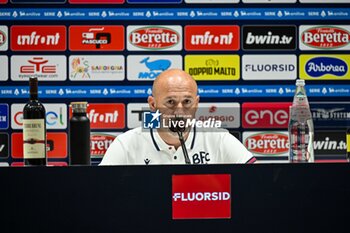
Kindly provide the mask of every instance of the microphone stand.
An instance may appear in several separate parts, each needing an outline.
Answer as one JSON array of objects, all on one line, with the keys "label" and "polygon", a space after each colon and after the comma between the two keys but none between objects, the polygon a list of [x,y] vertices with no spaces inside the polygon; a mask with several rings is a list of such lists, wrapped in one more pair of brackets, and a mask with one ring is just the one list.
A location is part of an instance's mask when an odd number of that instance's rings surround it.
[{"label": "microphone stand", "polygon": [[[175,125],[171,124],[170,129],[172,132],[176,132],[178,135],[181,146],[183,153],[186,165],[187,164],[191,164],[188,154],[185,144],[185,142],[183,136],[183,132],[185,131],[185,127],[179,127],[178,125],[174,126]],[[180,117],[176,117],[176,121],[184,120],[184,119]]]},{"label": "microphone stand", "polygon": [[191,164],[188,154],[185,144],[185,143],[182,132],[181,131],[177,131],[179,138],[182,149],[184,156],[186,165],[187,164]]}]

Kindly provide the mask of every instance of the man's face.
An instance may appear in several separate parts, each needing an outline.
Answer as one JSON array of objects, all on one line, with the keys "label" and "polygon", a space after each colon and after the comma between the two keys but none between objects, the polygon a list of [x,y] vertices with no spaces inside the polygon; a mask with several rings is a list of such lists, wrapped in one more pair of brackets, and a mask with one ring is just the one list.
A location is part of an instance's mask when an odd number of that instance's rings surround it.
[{"label": "man's face", "polygon": [[158,109],[162,114],[163,119],[172,119],[175,117],[181,117],[186,119],[190,119],[194,118],[198,105],[199,100],[199,96],[197,96],[197,89],[194,83],[189,81],[185,81],[178,79],[169,79],[161,85],[161,88],[157,89],[155,95],[149,99],[150,106],[152,110]]}]

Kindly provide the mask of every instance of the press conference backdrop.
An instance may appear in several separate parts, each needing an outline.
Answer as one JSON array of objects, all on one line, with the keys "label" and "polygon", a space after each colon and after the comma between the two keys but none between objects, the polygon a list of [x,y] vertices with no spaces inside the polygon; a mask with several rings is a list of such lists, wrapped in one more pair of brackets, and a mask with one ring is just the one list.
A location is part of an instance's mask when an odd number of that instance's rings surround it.
[{"label": "press conference backdrop", "polygon": [[152,81],[160,72],[172,68],[181,68],[190,73],[198,82],[201,99],[199,119],[216,117],[262,161],[274,162],[287,159],[288,149],[288,111],[295,89],[295,79],[306,79],[307,90],[315,125],[315,145],[316,159],[340,161],[346,157],[346,130],[350,114],[350,0],[282,0],[278,1],[262,0],[164,0],[53,0],[14,0],[10,1],[0,0],[0,164],[6,166],[21,166],[23,154],[22,147],[22,109],[28,98],[28,77],[38,76],[40,81],[39,96],[45,106],[48,134],[49,160],[52,165],[68,165],[68,139],[69,103],[73,101],[89,101],[88,115],[91,121],[91,155],[93,164],[98,164],[113,139],[127,130],[141,125],[142,108],[147,106],[147,96],[151,94]]}]

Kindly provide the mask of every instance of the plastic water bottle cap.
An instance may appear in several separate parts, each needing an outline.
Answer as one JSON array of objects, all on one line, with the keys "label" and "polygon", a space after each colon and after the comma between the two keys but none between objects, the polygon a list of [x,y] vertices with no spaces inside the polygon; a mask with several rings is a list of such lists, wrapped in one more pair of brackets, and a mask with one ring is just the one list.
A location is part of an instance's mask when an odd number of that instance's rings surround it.
[{"label": "plastic water bottle cap", "polygon": [[305,80],[302,80],[298,79],[297,81],[296,79],[296,85],[299,86],[305,86]]}]

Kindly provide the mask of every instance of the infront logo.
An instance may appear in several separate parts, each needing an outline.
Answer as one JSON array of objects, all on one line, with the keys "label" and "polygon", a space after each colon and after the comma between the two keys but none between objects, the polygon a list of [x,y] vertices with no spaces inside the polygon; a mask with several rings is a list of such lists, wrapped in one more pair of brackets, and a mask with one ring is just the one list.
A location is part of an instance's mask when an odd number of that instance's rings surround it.
[{"label": "infront logo", "polygon": [[231,218],[231,178],[230,174],[206,174],[202,175],[172,175],[172,207],[173,219],[194,219],[227,218]]},{"label": "infront logo", "polygon": [[[97,104],[97,103],[89,104],[89,105],[87,109],[87,115],[90,120],[90,125],[91,129],[121,129],[125,127],[125,106],[126,105],[117,103],[105,104]],[[71,113],[71,108],[70,110],[70,115]]]},{"label": "infront logo", "polygon": [[185,49],[189,51],[198,50],[226,50],[235,51],[239,49],[239,26],[226,26],[222,25],[208,26],[191,26],[185,26]]},{"label": "infront logo", "polygon": [[66,50],[66,26],[55,26],[52,25],[48,26],[11,26],[11,49],[14,51],[62,51]]}]

